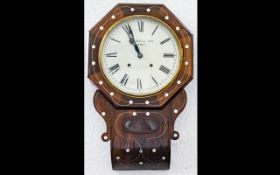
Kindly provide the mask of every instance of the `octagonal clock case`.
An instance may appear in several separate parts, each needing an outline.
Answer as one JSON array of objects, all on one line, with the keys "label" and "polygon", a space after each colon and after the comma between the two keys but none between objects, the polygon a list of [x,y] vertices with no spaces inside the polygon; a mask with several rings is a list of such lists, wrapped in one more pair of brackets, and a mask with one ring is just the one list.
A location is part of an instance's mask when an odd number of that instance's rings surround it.
[{"label": "octagonal clock case", "polygon": [[88,65],[88,78],[99,88],[95,93],[93,101],[96,109],[106,122],[107,130],[101,137],[102,141],[111,141],[111,154],[112,168],[115,170],[162,170],[170,168],[170,156],[171,152],[170,143],[171,139],[175,140],[179,138],[179,133],[174,130],[174,124],[176,119],[186,105],[187,98],[184,88],[192,79],[193,75],[193,40],[191,34],[168,8],[161,4],[117,4],[114,8],[93,27],[89,32]]}]

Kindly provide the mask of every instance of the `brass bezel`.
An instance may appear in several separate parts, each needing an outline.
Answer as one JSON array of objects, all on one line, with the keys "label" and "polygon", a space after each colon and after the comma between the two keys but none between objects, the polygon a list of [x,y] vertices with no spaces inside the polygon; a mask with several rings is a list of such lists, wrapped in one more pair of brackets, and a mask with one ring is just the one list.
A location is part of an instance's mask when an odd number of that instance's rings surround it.
[{"label": "brass bezel", "polygon": [[[183,49],[180,41],[175,31],[166,23],[160,19],[153,16],[147,15],[131,15],[119,19],[112,25],[109,28],[105,33],[104,36],[103,36],[98,49],[98,62],[100,70],[101,73],[104,78],[113,89],[122,94],[130,97],[139,98],[145,98],[157,95],[161,93],[167,89],[174,81],[177,77],[182,66],[183,56]],[[134,18],[135,17],[141,17],[148,18],[156,20],[168,28],[175,37],[177,43],[179,47],[179,59],[180,59],[178,68],[175,74],[175,75],[169,83],[165,86],[159,90],[153,93],[140,95],[132,94],[124,92],[115,87],[107,77],[103,71],[103,68],[101,60],[101,54],[103,49],[104,41],[110,31],[117,25],[123,21],[130,18]]]}]

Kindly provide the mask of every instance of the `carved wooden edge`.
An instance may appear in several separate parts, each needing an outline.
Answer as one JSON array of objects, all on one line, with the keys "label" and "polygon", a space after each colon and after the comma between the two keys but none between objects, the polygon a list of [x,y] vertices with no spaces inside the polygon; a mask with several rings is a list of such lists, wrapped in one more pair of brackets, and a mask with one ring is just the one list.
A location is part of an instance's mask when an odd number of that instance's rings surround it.
[{"label": "carved wooden edge", "polygon": [[[161,4],[117,4],[112,10],[108,12],[106,16],[99,21],[89,32],[89,45],[88,74],[89,79],[98,87],[107,98],[111,100],[116,107],[139,108],[147,107],[148,108],[159,108],[164,106],[169,100],[192,80],[193,76],[193,36],[184,26],[171,11]],[[148,97],[142,98],[132,97],[121,93],[112,86],[105,78],[103,74],[100,69],[98,61],[98,52],[101,40],[108,29],[116,22],[124,17],[135,15],[140,15],[138,14],[152,16],[157,18],[168,24],[171,27],[178,37],[183,49],[183,55],[181,67],[179,72],[176,78],[172,84],[166,89],[155,95]],[[112,96],[109,94],[115,94]]]}]

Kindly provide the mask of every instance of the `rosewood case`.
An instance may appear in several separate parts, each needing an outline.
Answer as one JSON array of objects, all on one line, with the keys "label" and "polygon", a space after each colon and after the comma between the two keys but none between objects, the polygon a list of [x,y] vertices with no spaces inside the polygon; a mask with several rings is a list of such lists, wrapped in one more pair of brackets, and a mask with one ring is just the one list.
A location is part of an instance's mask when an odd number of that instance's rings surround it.
[{"label": "rosewood case", "polygon": [[[174,128],[175,120],[185,107],[187,101],[187,97],[183,88],[192,80],[193,74],[193,41],[192,36],[189,32],[170,10],[161,4],[118,4],[89,31],[88,78],[100,89],[95,92],[93,102],[97,111],[102,117],[106,123],[107,131],[101,137],[103,141],[111,143],[111,156],[112,166],[114,170],[165,170],[170,168],[170,158],[171,150],[170,145],[171,139],[176,140],[179,138],[179,133]],[[107,30],[119,20],[132,15],[146,15],[154,17],[166,23],[176,34],[182,47],[182,63],[178,74],[173,82],[169,86],[158,93],[150,96],[140,98],[122,93],[113,87],[105,78],[99,65],[98,56],[100,43]]]}]

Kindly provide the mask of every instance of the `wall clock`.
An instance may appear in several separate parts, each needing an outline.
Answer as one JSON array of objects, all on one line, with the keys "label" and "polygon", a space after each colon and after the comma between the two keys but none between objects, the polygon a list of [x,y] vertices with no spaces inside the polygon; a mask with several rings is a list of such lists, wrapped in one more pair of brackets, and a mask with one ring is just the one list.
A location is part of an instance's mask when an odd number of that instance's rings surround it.
[{"label": "wall clock", "polygon": [[111,143],[111,156],[112,166],[114,170],[160,170],[169,169],[170,165],[171,146],[170,141],[179,139],[179,134],[174,128],[175,120],[184,108],[186,104],[187,98],[184,88],[192,79],[193,75],[193,41],[190,33],[176,17],[175,15],[162,4],[118,4],[89,31],[89,48],[88,77],[98,88],[93,98],[94,106],[106,122],[107,130],[101,137],[103,141]]}]

